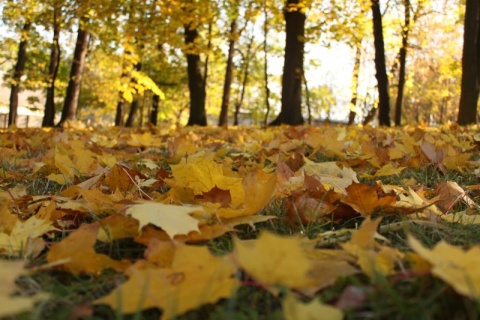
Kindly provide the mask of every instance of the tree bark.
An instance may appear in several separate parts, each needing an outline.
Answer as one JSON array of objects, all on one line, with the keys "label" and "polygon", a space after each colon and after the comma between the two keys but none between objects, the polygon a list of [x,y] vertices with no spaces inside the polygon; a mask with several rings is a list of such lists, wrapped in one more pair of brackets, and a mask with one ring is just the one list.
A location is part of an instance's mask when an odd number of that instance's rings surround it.
[{"label": "tree bark", "polygon": [[265,101],[266,111],[264,121],[265,128],[268,124],[268,120],[271,108],[269,99],[270,99],[269,79],[268,74],[268,47],[267,43],[268,35],[268,24],[269,18],[268,20],[267,0],[264,0],[263,3],[264,25],[263,24],[264,38],[263,44],[264,58],[264,77],[265,97]]},{"label": "tree bark", "polygon": [[152,106],[151,111],[149,117],[149,121],[152,125],[156,126],[158,122],[158,114],[160,101],[160,97],[158,95],[154,94],[152,98]]},{"label": "tree bark", "polygon": [[478,0],[466,0],[464,32],[464,39],[462,59],[462,71],[461,92],[458,116],[457,120],[459,125],[465,125],[472,124],[476,122],[479,91],[479,50],[479,25],[480,5]]},{"label": "tree bark", "polygon": [[115,126],[120,127],[124,126],[125,109],[126,103],[126,102],[123,96],[123,92],[120,91],[119,94],[116,110],[115,121]]},{"label": "tree bark", "polygon": [[302,125],[304,121],[301,110],[301,98],[302,92],[301,88],[303,73],[304,49],[304,42],[305,24],[306,16],[299,6],[300,0],[287,0],[286,6],[284,10],[284,14],[286,25],[286,43],[285,48],[283,76],[282,81],[282,98],[281,112],[271,124],[272,125],[286,124],[293,125]]},{"label": "tree bark", "polygon": [[410,0],[404,0],[405,13],[404,18],[404,26],[402,32],[402,45],[400,49],[399,60],[399,72],[398,89],[395,107],[395,126],[401,126],[402,107],[403,103],[405,82],[406,72],[406,60],[408,45],[408,40],[410,25],[410,15],[411,5]]},{"label": "tree bark", "polygon": [[195,40],[198,36],[198,30],[189,25],[185,25],[185,43],[187,46],[187,67],[188,81],[190,96],[190,113],[187,125],[189,126],[196,125],[205,126],[207,125],[205,105],[206,94],[205,93],[205,80],[202,74],[201,67],[200,55],[192,50],[192,48],[195,44]]},{"label": "tree bark", "polygon": [[236,18],[231,21],[230,31],[229,48],[227,59],[225,75],[224,83],[222,100],[220,117],[219,118],[219,126],[223,126],[228,125],[228,114],[230,95],[231,91],[231,87],[233,76],[233,60],[235,51],[235,47],[237,34],[237,23]]},{"label": "tree bark", "polygon": [[68,120],[75,120],[81,86],[82,77],[86,59],[86,55],[88,50],[88,45],[89,31],[85,29],[85,27],[80,24],[78,31],[77,39],[75,48],[66,95],[60,121],[56,126],[63,127]]},{"label": "tree bark", "polygon": [[8,126],[15,125],[17,120],[18,104],[18,97],[20,90],[20,82],[25,70],[25,66],[27,58],[27,54],[26,49],[27,49],[29,33],[31,28],[31,22],[26,22],[23,26],[21,33],[21,39],[19,45],[16,65],[15,65],[11,88],[9,109]]},{"label": "tree bark", "polygon": [[54,123],[55,113],[55,84],[58,72],[60,61],[60,47],[59,43],[60,29],[60,24],[58,20],[58,9],[56,6],[53,11],[53,40],[51,48],[49,67],[48,75],[49,79],[49,85],[47,89],[46,99],[45,104],[44,116],[42,122],[42,127],[52,127],[56,124]]},{"label": "tree bark", "polygon": [[[138,96],[134,96],[133,100],[131,103],[129,113],[126,121],[125,124],[126,127],[133,127],[139,107],[139,105]],[[136,71],[141,71],[142,69],[142,65],[139,61],[134,67]],[[132,78],[130,82],[136,82],[136,80]]]},{"label": "tree bark", "polygon": [[375,59],[376,77],[378,85],[379,101],[379,124],[382,126],[390,126],[390,105],[388,87],[388,79],[386,70],[385,53],[383,33],[382,18],[380,7],[379,0],[371,0],[371,6],[373,18],[373,28],[375,52]]},{"label": "tree bark", "polygon": [[355,58],[354,63],[354,67],[352,77],[352,87],[351,85],[352,95],[350,105],[350,109],[349,116],[348,125],[353,125],[355,121],[356,115],[356,108],[358,97],[358,83],[360,71],[361,63],[361,46],[359,43],[356,48]]}]

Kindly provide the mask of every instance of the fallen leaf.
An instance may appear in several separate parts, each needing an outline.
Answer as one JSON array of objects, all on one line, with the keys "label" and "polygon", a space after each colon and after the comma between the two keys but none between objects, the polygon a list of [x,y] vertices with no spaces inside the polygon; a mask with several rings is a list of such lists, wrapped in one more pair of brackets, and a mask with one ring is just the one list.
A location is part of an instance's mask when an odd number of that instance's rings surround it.
[{"label": "fallen leaf", "polygon": [[133,205],[126,210],[126,214],[131,216],[135,219],[139,221],[139,229],[150,223],[163,229],[171,239],[176,235],[185,235],[192,231],[199,231],[198,220],[190,216],[191,213],[203,211],[203,207],[193,207],[169,205],[150,202],[152,203],[145,203]]},{"label": "fallen leaf", "polygon": [[296,320],[301,319],[310,320],[319,319],[340,320],[344,318],[343,312],[339,309],[335,307],[321,303],[317,298],[308,303],[305,303],[298,300],[291,294],[283,299],[282,304],[283,313],[286,320]]},{"label": "fallen leaf", "polygon": [[341,199],[341,202],[350,206],[364,217],[368,216],[377,211],[381,211],[387,209],[390,211],[396,203],[396,195],[384,195],[379,185],[371,186],[364,184],[354,183],[347,187],[347,195]]},{"label": "fallen leaf", "polygon": [[291,237],[283,237],[264,231],[256,240],[248,241],[242,241],[234,239],[235,252],[234,256],[237,263],[249,276],[265,285],[283,285],[292,288],[302,288],[310,286],[314,283],[309,273],[313,265],[302,249],[300,239]]},{"label": "fallen leaf", "polygon": [[47,262],[53,264],[58,261],[66,261],[57,268],[62,269],[74,274],[87,273],[98,274],[103,270],[109,268],[119,271],[123,271],[131,264],[127,261],[120,261],[114,260],[106,255],[95,253],[94,246],[100,226],[98,222],[91,224],[82,224],[79,229],[71,233],[68,237],[61,241],[53,244],[47,254]]},{"label": "fallen leaf", "polygon": [[145,309],[156,307],[163,310],[162,319],[170,319],[208,303],[214,303],[222,298],[226,298],[232,295],[240,284],[233,276],[236,270],[228,256],[220,257],[213,256],[206,247],[181,246],[176,249],[171,268],[165,268],[133,266],[128,270],[129,279],[106,296],[95,301],[95,304],[108,304],[114,309],[126,314],[130,314]]},{"label": "fallen leaf", "polygon": [[408,242],[411,248],[432,265],[432,273],[436,276],[440,278],[455,289],[458,293],[467,296],[476,300],[480,300],[480,270],[478,267],[480,264],[480,246],[474,246],[466,250],[462,248],[453,246],[448,244],[443,240],[436,244],[432,251],[426,248],[416,239],[409,235]]},{"label": "fallen leaf", "polygon": [[44,294],[40,295],[26,296],[14,296],[15,291],[17,291],[16,281],[18,277],[26,273],[24,266],[26,262],[24,261],[9,261],[1,260],[0,263],[0,317],[9,317],[22,312],[32,310],[37,302],[42,299],[47,298]]}]

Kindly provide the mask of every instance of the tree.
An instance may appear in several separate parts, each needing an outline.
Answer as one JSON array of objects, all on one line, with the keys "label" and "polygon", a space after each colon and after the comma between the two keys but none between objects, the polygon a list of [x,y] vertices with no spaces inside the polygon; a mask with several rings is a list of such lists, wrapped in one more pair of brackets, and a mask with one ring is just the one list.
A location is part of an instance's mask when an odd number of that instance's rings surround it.
[{"label": "tree", "polygon": [[195,125],[206,126],[207,124],[205,105],[206,96],[205,85],[205,79],[202,73],[200,55],[195,47],[198,36],[199,38],[197,27],[191,23],[184,26],[185,41],[186,49],[187,65],[188,83],[190,95],[190,116],[187,125],[190,126]]},{"label": "tree", "polygon": [[233,78],[233,61],[235,50],[235,45],[237,36],[238,38],[237,29],[237,18],[235,17],[232,21],[230,27],[229,49],[228,52],[224,83],[222,100],[221,111],[219,119],[219,126],[223,126],[228,124],[228,113],[230,96],[231,86]]},{"label": "tree", "polygon": [[379,99],[379,103],[378,107],[379,111],[379,124],[385,126],[390,126],[390,105],[388,87],[388,79],[386,70],[385,53],[385,48],[383,34],[382,17],[379,0],[371,0],[371,6],[373,21],[373,28],[375,52],[375,62],[376,76],[378,87]]},{"label": "tree", "polygon": [[88,44],[89,32],[86,28],[86,20],[85,18],[80,21],[78,29],[76,44],[74,53],[66,95],[62,111],[62,116],[57,126],[61,127],[64,126],[67,121],[76,119],[76,113],[80,91],[83,72],[85,66],[86,56],[88,49]]},{"label": "tree", "polygon": [[462,66],[462,76],[460,102],[457,121],[461,125],[465,125],[472,124],[476,122],[479,91],[480,77],[480,34],[479,22],[480,12],[480,4],[478,0],[467,0],[465,8],[464,41],[463,45]]},{"label": "tree", "polygon": [[304,4],[299,0],[287,0],[284,10],[284,14],[286,25],[286,38],[282,84],[282,101],[280,113],[271,125],[287,124],[292,125],[299,125],[304,123],[301,107],[301,103],[303,71],[304,51],[305,23],[306,17]]},{"label": "tree", "polygon": [[410,15],[411,5],[410,0],[404,0],[404,25],[402,29],[402,43],[399,54],[399,74],[397,95],[395,107],[395,126],[400,126],[402,117],[402,107],[404,96],[404,92],[406,73],[406,60],[408,44],[408,40],[410,27]]},{"label": "tree", "polygon": [[24,73],[26,60],[27,60],[27,47],[29,35],[30,30],[32,25],[30,21],[26,21],[23,26],[21,33],[21,40],[19,44],[17,57],[17,61],[15,66],[13,75],[12,79],[10,99],[9,112],[8,125],[10,126],[16,124],[17,119],[18,99],[18,95],[20,91],[20,85],[21,79]]},{"label": "tree", "polygon": [[48,84],[46,97],[45,104],[44,117],[42,121],[42,127],[54,127],[55,109],[55,84],[57,77],[59,67],[60,63],[60,46],[59,41],[61,25],[60,21],[61,9],[59,4],[56,0],[53,4],[52,12],[53,18],[52,22],[53,36],[51,47],[50,58],[48,73]]}]

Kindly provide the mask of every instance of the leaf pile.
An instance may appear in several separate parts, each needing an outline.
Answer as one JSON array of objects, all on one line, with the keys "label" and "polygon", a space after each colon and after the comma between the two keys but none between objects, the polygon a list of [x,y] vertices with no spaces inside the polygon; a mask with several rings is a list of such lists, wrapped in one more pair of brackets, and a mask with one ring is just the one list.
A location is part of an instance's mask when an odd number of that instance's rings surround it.
[{"label": "leaf pile", "polygon": [[[479,140],[475,130],[455,127],[386,129],[323,126],[319,127],[239,128],[150,128],[132,131],[118,128],[61,131],[33,129],[3,131],[0,136],[0,146],[3,157],[0,169],[0,253],[4,258],[31,261],[25,268],[21,261],[2,261],[2,288],[0,298],[12,308],[0,310],[0,317],[31,309],[36,301],[49,298],[42,294],[15,298],[15,281],[19,275],[61,271],[77,275],[89,274],[100,278],[108,269],[125,275],[125,280],[108,293],[91,299],[87,305],[108,305],[119,312],[129,314],[152,308],[162,309],[162,319],[169,319],[231,296],[243,286],[256,285],[283,297],[283,312],[286,319],[305,318],[316,313],[331,314],[330,319],[342,318],[344,310],[358,306],[362,302],[346,303],[340,297],[333,307],[315,298],[316,294],[336,283],[338,279],[352,275],[364,275],[373,284],[381,277],[394,277],[405,273],[432,274],[446,282],[461,295],[480,301],[479,245],[465,249],[441,242],[431,250],[409,235],[408,243],[412,251],[403,252],[393,246],[377,232],[382,219],[397,217],[401,226],[411,223],[477,223],[478,204],[456,182],[445,179],[433,186],[411,178],[400,179],[402,172],[429,167],[443,176],[468,171],[480,177],[480,163],[476,160]],[[237,233],[241,226],[281,220],[293,228],[316,224],[334,227],[357,217],[364,220],[358,228],[326,230],[308,238],[299,234],[287,236],[264,230],[255,238],[241,240]],[[96,252],[98,243],[111,244],[122,240],[130,240],[142,247],[139,257],[121,256]],[[205,244],[218,237],[233,237],[233,250],[220,256],[212,253]],[[402,184],[384,184],[388,177],[397,177]],[[281,213],[273,214],[272,206],[279,206]],[[314,298],[307,305],[301,300]],[[469,190],[479,190],[474,184]]]}]

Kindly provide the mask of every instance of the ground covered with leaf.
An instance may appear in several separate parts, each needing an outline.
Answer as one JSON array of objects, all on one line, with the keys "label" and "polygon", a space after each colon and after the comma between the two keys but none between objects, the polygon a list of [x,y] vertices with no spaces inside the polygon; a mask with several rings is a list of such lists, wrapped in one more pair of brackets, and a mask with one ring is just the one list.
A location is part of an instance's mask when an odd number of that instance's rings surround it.
[{"label": "ground covered with leaf", "polygon": [[480,131],[475,127],[465,128],[446,126],[436,128],[412,127],[384,129],[324,125],[319,127],[229,128],[182,128],[156,127],[132,130],[115,128],[76,130],[11,129],[0,132],[0,256],[0,317],[19,319],[264,319],[355,318],[476,319],[480,317],[480,197]]}]

